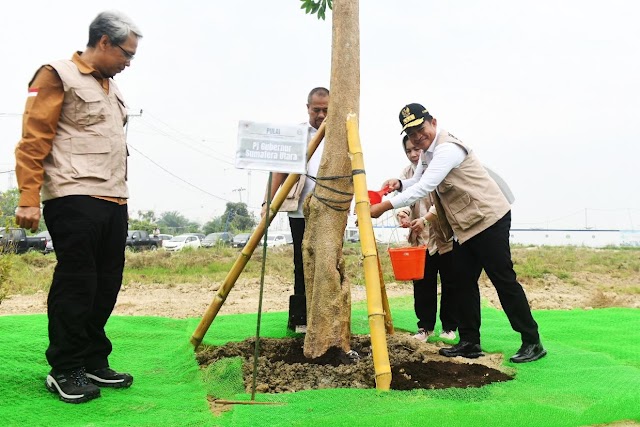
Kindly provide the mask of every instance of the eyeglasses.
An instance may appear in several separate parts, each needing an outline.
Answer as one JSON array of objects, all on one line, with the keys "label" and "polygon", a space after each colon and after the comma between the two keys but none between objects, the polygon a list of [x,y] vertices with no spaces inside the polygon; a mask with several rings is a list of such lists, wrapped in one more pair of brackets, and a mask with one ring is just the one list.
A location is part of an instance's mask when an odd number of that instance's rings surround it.
[{"label": "eyeglasses", "polygon": [[115,44],[123,53],[126,59],[129,60],[133,60],[135,56],[136,55],[132,54],[123,48],[118,44]]}]

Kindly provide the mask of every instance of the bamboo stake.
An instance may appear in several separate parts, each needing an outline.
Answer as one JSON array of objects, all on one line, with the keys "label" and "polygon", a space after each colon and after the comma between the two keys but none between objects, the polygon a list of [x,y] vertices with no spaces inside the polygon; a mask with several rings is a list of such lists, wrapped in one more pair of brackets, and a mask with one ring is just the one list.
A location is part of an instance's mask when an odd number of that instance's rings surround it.
[{"label": "bamboo stake", "polygon": [[378,268],[380,284],[381,295],[382,301],[382,305],[385,315],[385,326],[387,334],[393,335],[395,331],[394,329],[392,317],[385,286],[382,269],[378,254]]},{"label": "bamboo stake", "polygon": [[[191,344],[196,348],[201,344],[203,338],[237,280],[263,236],[266,228],[266,220],[270,224],[293,186],[299,178],[301,174],[289,174],[289,175],[277,192],[270,205],[270,210],[261,220],[249,239],[226,277],[224,281],[205,312],[190,340]],[[307,160],[309,160],[314,153],[324,137],[326,120],[325,120],[309,143],[307,151]]]},{"label": "bamboo stake", "polygon": [[347,117],[347,136],[352,165],[356,212],[358,219],[358,226],[363,257],[368,313],[372,348],[376,385],[376,389],[389,391],[391,381],[391,371],[385,333],[385,316],[382,299],[382,290],[380,279],[379,261],[370,212],[370,204],[368,196],[363,157],[358,130],[357,114],[351,113]]},{"label": "bamboo stake", "polygon": [[212,402],[216,404],[227,405],[239,404],[242,405],[284,405],[287,403],[285,402],[273,402],[253,401],[231,400],[217,399]]}]

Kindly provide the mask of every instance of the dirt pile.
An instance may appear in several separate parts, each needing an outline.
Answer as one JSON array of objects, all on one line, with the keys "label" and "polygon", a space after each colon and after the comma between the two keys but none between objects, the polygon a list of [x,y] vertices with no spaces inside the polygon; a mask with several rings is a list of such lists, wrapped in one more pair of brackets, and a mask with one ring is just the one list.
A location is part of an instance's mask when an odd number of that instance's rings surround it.
[{"label": "dirt pile", "polygon": [[[257,370],[256,391],[262,393],[277,393],[330,388],[375,388],[375,374],[371,352],[371,344],[369,336],[352,336],[351,347],[357,354],[346,354],[338,349],[333,349],[320,358],[308,359],[303,356],[303,338],[261,339]],[[491,383],[512,380],[512,375],[502,365],[502,355],[489,355],[473,361],[460,358],[448,359],[437,354],[439,347],[436,343],[422,343],[405,334],[396,334],[387,338],[392,375],[391,389],[398,390],[480,387]],[[251,393],[255,339],[251,339],[218,347],[206,347],[196,355],[199,363],[203,368],[224,358],[240,356],[243,360],[243,376],[246,391]]]}]

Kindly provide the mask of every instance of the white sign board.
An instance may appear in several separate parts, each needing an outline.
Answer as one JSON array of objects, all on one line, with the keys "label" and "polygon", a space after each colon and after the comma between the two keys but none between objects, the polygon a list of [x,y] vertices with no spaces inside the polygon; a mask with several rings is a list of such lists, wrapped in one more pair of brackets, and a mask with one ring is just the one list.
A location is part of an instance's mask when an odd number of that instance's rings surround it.
[{"label": "white sign board", "polygon": [[308,129],[307,124],[294,125],[288,124],[260,123],[248,121],[239,121],[238,140],[235,161],[235,167],[241,168],[302,174],[306,173],[306,164]]}]

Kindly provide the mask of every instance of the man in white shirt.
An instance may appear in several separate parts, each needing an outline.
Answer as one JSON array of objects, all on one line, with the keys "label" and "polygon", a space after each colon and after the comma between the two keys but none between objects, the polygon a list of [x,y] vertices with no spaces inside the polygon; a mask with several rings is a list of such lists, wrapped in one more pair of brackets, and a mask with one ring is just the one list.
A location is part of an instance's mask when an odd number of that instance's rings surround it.
[{"label": "man in white shirt", "polygon": [[526,295],[514,273],[509,244],[509,234],[511,219],[510,204],[497,183],[489,174],[469,146],[450,133],[437,127],[437,123],[424,106],[415,103],[404,106],[398,116],[403,130],[415,146],[423,150],[422,161],[418,165],[412,178],[406,180],[390,179],[382,185],[402,192],[388,200],[371,207],[371,216],[375,218],[390,209],[409,205],[431,193],[438,213],[437,220],[443,230],[448,230],[446,237],[454,236],[453,263],[459,290],[459,343],[452,347],[440,349],[440,354],[449,357],[477,358],[483,355],[480,344],[480,296],[477,282],[483,268],[496,289],[503,308],[513,329],[521,334],[522,346],[509,360],[514,363],[532,362],[545,356],[547,352],[541,344],[537,324],[533,318]]},{"label": "man in white shirt", "polygon": [[[324,147],[324,139],[307,163],[307,174],[302,176],[297,185],[303,184],[301,191],[294,192],[298,198],[297,203],[288,213],[289,221],[294,249],[294,294],[290,296],[288,325],[289,329],[302,333],[306,332],[306,303],[302,248],[302,244],[305,228],[305,220],[302,209],[305,198],[312,192],[315,186],[314,179],[317,175]],[[309,141],[311,140],[326,117],[328,112],[329,98],[329,90],[323,87],[316,87],[310,91],[307,101],[307,107],[309,118]],[[283,173],[274,173],[272,177],[271,192],[272,197],[289,174]],[[266,212],[266,203],[262,203],[262,217]]]}]

